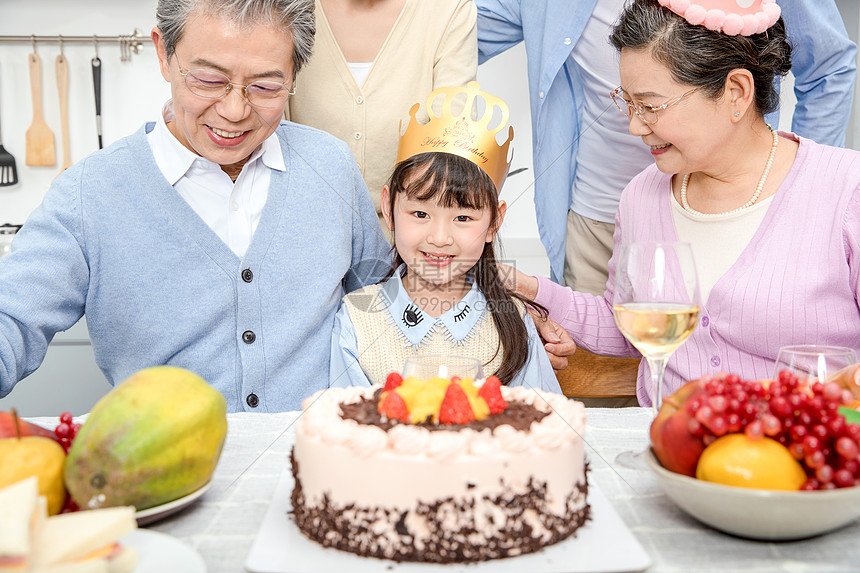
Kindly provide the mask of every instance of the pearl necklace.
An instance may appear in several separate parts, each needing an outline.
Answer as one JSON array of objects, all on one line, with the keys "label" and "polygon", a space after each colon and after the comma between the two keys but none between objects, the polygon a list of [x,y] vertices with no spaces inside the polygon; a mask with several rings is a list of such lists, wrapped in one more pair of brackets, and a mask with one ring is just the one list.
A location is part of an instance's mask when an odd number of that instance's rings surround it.
[{"label": "pearl necklace", "polygon": [[774,161],[778,145],[779,137],[778,133],[768,126],[773,135],[773,141],[768,159],[764,170],[753,195],[744,205],[726,212],[718,213],[702,213],[692,208],[687,201],[687,188],[691,173],[685,174],[681,185],[680,193],[681,203],[685,211],[698,216],[707,217],[712,217],[728,215],[740,212],[750,207],[755,204],[764,186]]}]

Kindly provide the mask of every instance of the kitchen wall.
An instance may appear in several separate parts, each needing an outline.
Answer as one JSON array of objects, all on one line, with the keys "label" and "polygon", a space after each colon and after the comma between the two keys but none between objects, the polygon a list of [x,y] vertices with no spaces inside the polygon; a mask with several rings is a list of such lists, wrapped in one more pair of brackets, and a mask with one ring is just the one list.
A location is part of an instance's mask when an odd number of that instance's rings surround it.
[{"label": "kitchen wall", "polygon": [[[117,43],[99,43],[98,53],[102,63],[102,126],[105,145],[131,132],[156,113],[161,103],[169,97],[168,85],[159,75],[154,51],[148,34],[154,23],[155,0],[114,0],[110,2],[91,0],[68,2],[61,0],[40,0],[36,2],[5,0],[0,5],[15,5],[14,11],[4,10],[4,18],[0,19],[0,35],[96,35],[113,36],[132,33],[137,27],[147,42],[141,54],[132,56],[129,62],[120,62],[120,49]],[[41,58],[41,92],[44,118],[54,135],[57,163],[54,167],[30,167],[25,165],[25,134],[33,118],[27,56],[33,51],[31,43],[4,43],[0,44],[0,119],[4,146],[17,159],[19,184],[11,187],[0,187],[0,222],[21,223],[39,203],[62,165],[62,141],[55,61],[60,49],[57,42],[37,43],[36,52]],[[97,149],[95,110],[91,63],[95,50],[92,43],[75,43],[65,42],[62,49],[69,66],[69,122],[71,159],[74,163]]]}]

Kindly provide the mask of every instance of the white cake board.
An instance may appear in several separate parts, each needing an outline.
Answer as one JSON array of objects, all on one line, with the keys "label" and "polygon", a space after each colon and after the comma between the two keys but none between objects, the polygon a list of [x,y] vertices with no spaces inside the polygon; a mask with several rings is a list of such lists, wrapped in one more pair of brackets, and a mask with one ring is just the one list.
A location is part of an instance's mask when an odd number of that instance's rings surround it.
[{"label": "white cake board", "polygon": [[332,548],[326,548],[311,540],[301,533],[289,512],[291,505],[290,498],[294,480],[288,465],[281,476],[272,501],[245,564],[246,569],[253,573],[307,573],[319,571],[328,571],[416,573],[467,573],[502,572],[520,573],[527,571],[538,573],[615,573],[643,571],[651,565],[650,558],[608,500],[594,484],[589,484],[589,502],[592,508],[592,519],[576,532],[575,536],[537,552],[516,557],[462,565],[450,564],[397,563],[393,561],[362,557]]}]

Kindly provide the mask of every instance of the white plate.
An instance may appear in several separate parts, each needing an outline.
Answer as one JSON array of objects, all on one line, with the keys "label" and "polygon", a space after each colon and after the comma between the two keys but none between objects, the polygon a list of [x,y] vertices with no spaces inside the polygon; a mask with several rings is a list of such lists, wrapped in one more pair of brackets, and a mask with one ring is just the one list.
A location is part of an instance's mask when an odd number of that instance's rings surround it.
[{"label": "white plate", "polygon": [[144,526],[155,522],[179,511],[183,509],[201,497],[211,486],[211,482],[208,482],[197,490],[183,497],[167,503],[136,512],[136,519],[139,526]]},{"label": "white plate", "polygon": [[121,540],[123,545],[136,548],[138,552],[138,564],[132,573],[206,573],[205,563],[199,553],[183,542],[176,538],[166,534],[150,530],[138,529]]},{"label": "white plate", "polygon": [[287,513],[291,508],[290,495],[294,484],[289,465],[281,475],[275,494],[245,564],[246,569],[254,573],[303,573],[315,571],[345,571],[356,572],[375,571],[418,572],[441,571],[445,573],[516,572],[528,571],[538,573],[573,572],[608,573],[642,571],[650,566],[650,558],[605,497],[594,484],[589,484],[589,502],[592,507],[592,519],[576,532],[576,536],[532,554],[471,564],[452,565],[405,563],[362,557],[346,552],[324,547],[304,536],[297,527],[291,515]]}]

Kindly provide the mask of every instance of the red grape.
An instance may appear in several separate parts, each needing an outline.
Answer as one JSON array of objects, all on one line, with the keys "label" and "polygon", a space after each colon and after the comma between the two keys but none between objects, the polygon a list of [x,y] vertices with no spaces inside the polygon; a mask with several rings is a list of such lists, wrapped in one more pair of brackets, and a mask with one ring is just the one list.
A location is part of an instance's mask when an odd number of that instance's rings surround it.
[{"label": "red grape", "polygon": [[762,424],[759,420],[755,420],[747,425],[744,432],[749,439],[754,440],[761,439],[764,435]]},{"label": "red grape", "polygon": [[54,428],[54,433],[57,438],[57,440],[67,453],[69,450],[76,435],[81,426],[82,425],[73,422],[73,415],[69,412],[63,412],[59,417],[59,424]]},{"label": "red grape", "polygon": [[856,459],[860,451],[856,442],[850,438],[844,436],[838,438],[835,443],[836,452],[845,459],[850,460]]},{"label": "red grape", "polygon": [[765,414],[762,418],[762,422],[763,428],[765,435],[772,437],[778,435],[782,429],[782,425],[778,418],[771,414]]},{"label": "red grape", "polygon": [[66,422],[62,422],[58,424],[54,430],[56,436],[61,439],[66,438],[70,435],[71,429],[70,425]]},{"label": "red grape", "polygon": [[726,400],[725,396],[721,395],[716,395],[709,398],[708,402],[713,412],[717,413],[721,413],[725,412],[728,405],[728,401]]},{"label": "red grape", "polygon": [[833,481],[834,473],[834,469],[829,465],[825,464],[818,468],[817,468],[815,473],[816,477],[820,482],[825,484]]},{"label": "red grape", "polygon": [[709,429],[717,436],[721,436],[725,434],[728,430],[728,425],[725,418],[722,416],[715,416],[710,422]]},{"label": "red grape", "polygon": [[844,468],[841,468],[835,471],[833,480],[837,487],[850,487],[854,485],[854,475],[848,470]]},{"label": "red grape", "polygon": [[825,464],[826,460],[825,456],[819,449],[810,453],[805,457],[805,462],[808,467],[816,470],[820,468]]},{"label": "red grape", "polygon": [[802,441],[803,447],[807,454],[810,454],[816,451],[820,451],[821,447],[821,443],[820,439],[816,437],[811,435],[807,435]]}]

